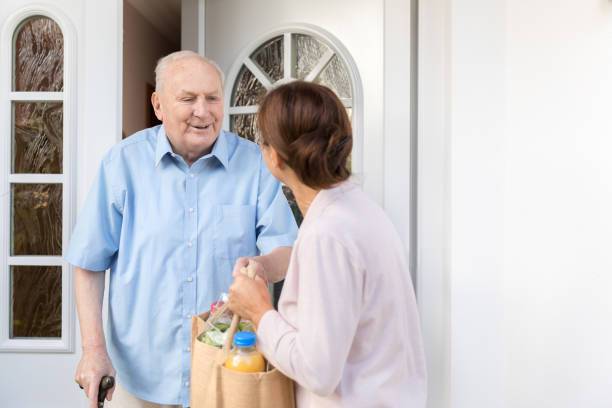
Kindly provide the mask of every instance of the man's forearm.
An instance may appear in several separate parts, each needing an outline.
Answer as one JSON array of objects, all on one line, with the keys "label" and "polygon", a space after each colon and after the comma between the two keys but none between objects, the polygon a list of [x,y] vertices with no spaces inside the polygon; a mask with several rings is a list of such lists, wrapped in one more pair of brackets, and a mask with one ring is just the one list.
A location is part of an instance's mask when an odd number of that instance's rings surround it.
[{"label": "man's forearm", "polygon": [[267,254],[253,258],[262,265],[264,269],[269,282],[277,282],[284,279],[287,271],[292,249],[291,247],[279,247]]},{"label": "man's forearm", "polygon": [[102,307],[104,292],[105,276],[105,272],[95,272],[75,267],[75,283],[76,303],[80,326],[83,350],[88,349],[102,348],[106,351],[102,320]]}]

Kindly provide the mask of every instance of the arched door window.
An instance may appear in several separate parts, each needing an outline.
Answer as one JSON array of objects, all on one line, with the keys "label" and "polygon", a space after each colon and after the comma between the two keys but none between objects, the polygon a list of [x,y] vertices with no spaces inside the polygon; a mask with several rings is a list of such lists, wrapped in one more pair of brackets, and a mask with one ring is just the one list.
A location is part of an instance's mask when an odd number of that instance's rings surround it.
[{"label": "arched door window", "polygon": [[[265,39],[241,61],[236,75],[228,78],[232,87],[228,100],[229,130],[254,142],[256,131],[256,114],[261,100],[265,94],[275,86],[296,80],[310,81],[327,86],[337,94],[343,103],[352,120],[355,93],[350,72],[344,59],[333,44],[321,37],[309,33],[287,30]],[[284,189],[298,223],[303,220],[290,190]]]},{"label": "arched door window", "polygon": [[70,225],[70,185],[67,170],[70,165],[67,155],[69,126],[65,124],[67,95],[65,91],[64,54],[64,35],[58,23],[50,17],[31,12],[14,26],[9,50],[12,57],[10,73],[11,78],[8,99],[10,106],[10,120],[2,124],[4,140],[1,145],[8,146],[7,165],[0,173],[7,171],[2,178],[7,195],[1,207],[5,221],[2,236],[4,265],[0,268],[3,296],[0,337],[0,350],[34,350],[67,351],[71,348],[70,293],[68,266],[62,259],[62,252]]},{"label": "arched door window", "polygon": [[259,102],[266,92],[275,86],[295,80],[313,81],[329,87],[340,97],[350,114],[353,103],[353,93],[351,81],[346,65],[330,45],[310,35],[288,32],[267,40],[256,49],[245,59],[233,84],[228,112],[230,119],[230,130],[253,141],[255,118]]}]

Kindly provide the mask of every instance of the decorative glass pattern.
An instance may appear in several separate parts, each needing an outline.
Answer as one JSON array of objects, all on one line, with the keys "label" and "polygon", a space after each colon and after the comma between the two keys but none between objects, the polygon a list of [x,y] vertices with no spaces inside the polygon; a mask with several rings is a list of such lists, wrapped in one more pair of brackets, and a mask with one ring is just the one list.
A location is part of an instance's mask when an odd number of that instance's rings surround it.
[{"label": "decorative glass pattern", "polygon": [[[293,33],[291,37],[291,44],[285,43],[284,36],[277,36],[267,41],[256,49],[250,56],[257,66],[270,77],[273,86],[294,80],[305,80],[313,70],[329,58],[331,49],[324,43],[309,35]],[[230,130],[254,142],[257,130],[256,115],[253,111],[237,110],[233,113],[231,107],[242,107],[246,106],[257,107],[266,92],[264,87],[246,65],[242,65],[233,87],[233,91],[230,103]],[[314,78],[314,82],[324,85],[335,91],[339,97],[344,99],[349,117],[352,117],[352,89],[351,80],[346,67],[337,54],[332,53],[331,58],[318,75]],[[283,190],[299,225],[303,219],[292,192],[285,186]],[[285,51],[290,46],[293,62],[292,72],[284,72],[284,63]]]},{"label": "decorative glass pattern", "polygon": [[301,34],[293,34],[293,40],[295,45],[296,59],[297,64],[296,71],[297,79],[303,80],[312,70],[323,56],[328,50],[327,46],[321,42],[310,36]]},{"label": "decorative glass pattern", "polygon": [[14,37],[14,63],[13,90],[18,91],[37,91],[56,92],[63,91],[63,71],[64,45],[62,32],[57,23],[47,17],[36,16],[26,20],[18,29]]},{"label": "decorative glass pattern", "polygon": [[290,206],[298,227],[300,226],[303,220],[303,216],[300,210],[296,200],[295,197],[292,192],[287,186],[283,186],[283,192]]},{"label": "decorative glass pattern", "polygon": [[251,141],[256,142],[256,133],[257,125],[256,114],[243,114],[241,115],[232,115],[230,125],[233,132]]},{"label": "decorative glass pattern", "polygon": [[62,256],[62,184],[11,184],[11,255],[51,255]]},{"label": "decorative glass pattern", "polygon": [[60,338],[62,322],[62,275],[60,266],[11,266],[10,271],[11,301],[10,338]]},{"label": "decorative glass pattern", "polygon": [[14,102],[13,107],[12,173],[62,173],[63,125],[63,106],[61,102]]},{"label": "decorative glass pattern", "polygon": [[275,82],[283,78],[283,61],[284,57],[283,52],[283,41],[284,43],[283,35],[272,39],[258,48],[255,52],[251,54],[251,59],[256,62],[263,71]]},{"label": "decorative glass pattern", "polygon": [[232,97],[232,106],[246,106],[257,105],[266,93],[266,90],[246,66],[243,66],[237,78]]},{"label": "decorative glass pattern", "polygon": [[340,98],[351,98],[352,96],[351,83],[349,75],[344,65],[340,60],[337,55],[334,55],[323,71],[322,71],[314,82],[326,86],[335,91]]}]

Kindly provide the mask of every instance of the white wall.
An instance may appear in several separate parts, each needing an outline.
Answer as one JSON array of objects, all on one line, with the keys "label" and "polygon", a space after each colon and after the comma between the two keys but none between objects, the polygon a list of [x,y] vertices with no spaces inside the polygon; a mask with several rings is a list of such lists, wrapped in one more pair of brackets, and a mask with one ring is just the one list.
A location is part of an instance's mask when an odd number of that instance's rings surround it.
[{"label": "white wall", "polygon": [[[419,138],[427,140],[429,130],[440,144],[425,141],[418,160],[444,163],[440,174],[425,165],[419,181],[425,196],[442,198],[447,202],[436,210],[443,225],[421,226],[424,244],[437,245],[442,267],[426,255],[419,263],[421,277],[431,270],[436,278],[425,278],[425,314],[435,317],[426,333],[433,382],[447,380],[448,400],[433,397],[430,407],[604,408],[612,406],[612,325],[609,320],[612,313],[612,251],[608,249],[612,230],[612,162],[609,158],[612,144],[612,2],[605,0],[534,0],[527,2],[497,0],[437,0],[421,6],[430,19],[421,21],[425,43],[423,69],[430,67],[438,74],[425,74],[422,92],[425,101],[437,98],[439,105],[425,104]],[[443,293],[445,284],[451,304],[432,313],[436,300],[431,294]],[[441,189],[426,183],[443,181]],[[449,354],[445,361],[437,361],[439,354]],[[424,209],[426,221],[434,218]],[[431,254],[429,247],[420,252]],[[440,333],[444,341],[433,337]]]},{"label": "white wall", "polygon": [[599,0],[561,1],[537,0],[525,7],[511,0],[507,4],[507,124],[505,182],[505,272],[504,279],[506,314],[504,325],[508,342],[506,374],[510,379],[506,391],[514,406],[537,407],[541,406],[602,408],[612,406],[612,273],[612,252],[610,248],[612,227],[612,2]]},{"label": "white wall", "polygon": [[148,122],[147,111],[148,106],[146,98],[146,84],[149,83],[154,86],[155,82],[154,70],[157,60],[161,57],[180,48],[180,34],[178,34],[176,43],[172,43],[147,20],[128,2],[124,0],[123,5],[124,22],[123,27],[123,88],[123,133],[127,136],[146,127]]}]

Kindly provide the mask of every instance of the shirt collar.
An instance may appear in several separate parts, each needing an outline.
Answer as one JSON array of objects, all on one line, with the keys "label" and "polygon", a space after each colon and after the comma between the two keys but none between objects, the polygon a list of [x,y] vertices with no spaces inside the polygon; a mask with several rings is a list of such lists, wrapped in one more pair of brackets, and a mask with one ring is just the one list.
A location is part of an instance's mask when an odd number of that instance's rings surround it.
[{"label": "shirt collar", "polygon": [[221,130],[214,145],[210,155],[215,156],[224,167],[228,169],[228,142],[225,130]]},{"label": "shirt collar", "polygon": [[173,154],[172,148],[166,135],[165,130],[163,125],[161,125],[158,130],[157,137],[155,157],[155,166],[158,166],[163,157],[167,154]]},{"label": "shirt collar", "polygon": [[[213,146],[211,153],[202,157],[215,156],[224,167],[228,168],[228,143],[225,131],[221,130],[217,139]],[[158,130],[155,157],[155,166],[157,166],[165,155],[170,154],[174,154],[163,125],[162,124]]]}]

